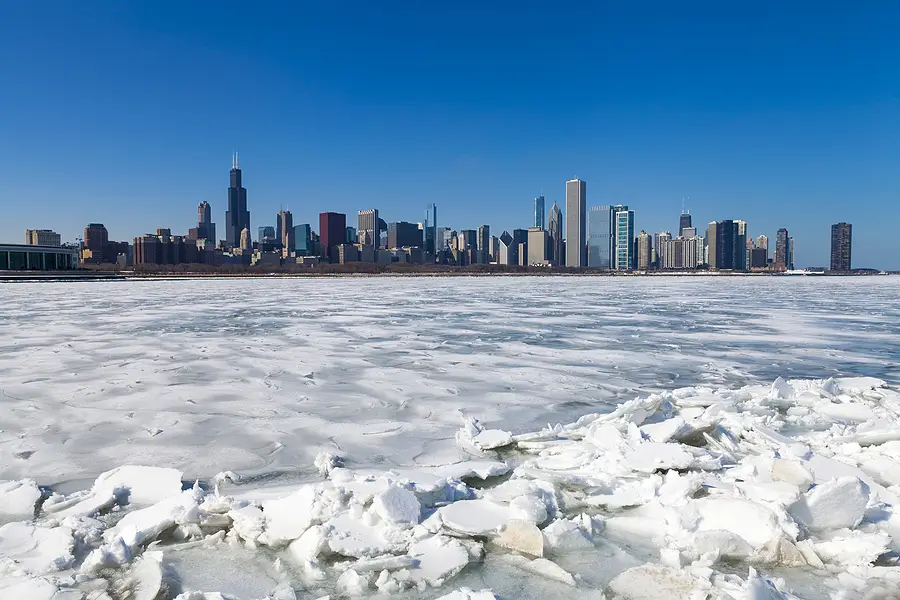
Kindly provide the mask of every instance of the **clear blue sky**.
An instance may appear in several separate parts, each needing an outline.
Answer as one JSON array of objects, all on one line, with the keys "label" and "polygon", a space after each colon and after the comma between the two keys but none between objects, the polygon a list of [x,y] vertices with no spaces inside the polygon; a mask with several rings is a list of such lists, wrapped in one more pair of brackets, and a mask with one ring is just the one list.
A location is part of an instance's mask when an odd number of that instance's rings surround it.
[{"label": "clear blue sky", "polygon": [[854,224],[854,266],[900,267],[896,236],[900,221],[900,13],[899,3],[601,1],[594,3],[379,2],[253,3],[247,1],[57,2],[5,2],[0,17],[0,240],[21,242],[26,228],[53,228],[73,240],[90,220],[106,223],[112,239],[126,240],[160,226],[184,233],[195,222],[197,202],[209,200],[221,233],[232,150],[239,150],[253,227],[272,223],[281,204],[293,210],[295,223],[316,222],[319,211],[346,212],[354,223],[357,209],[377,207],[386,220],[421,220],[426,202],[438,203],[439,224],[465,228],[488,222],[494,232],[529,225],[535,194],[563,204],[564,180],[577,176],[587,181],[588,205],[626,203],[635,210],[638,230],[676,230],[683,197],[697,222],[728,218],[747,220],[753,236],[787,226],[796,241],[798,266],[827,265],[830,224],[844,219]]}]

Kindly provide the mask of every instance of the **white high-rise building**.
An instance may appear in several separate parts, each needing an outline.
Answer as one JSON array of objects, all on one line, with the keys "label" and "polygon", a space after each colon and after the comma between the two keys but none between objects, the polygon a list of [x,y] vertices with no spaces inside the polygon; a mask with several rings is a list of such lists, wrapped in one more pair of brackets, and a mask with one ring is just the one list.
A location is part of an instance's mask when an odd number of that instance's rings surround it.
[{"label": "white high-rise building", "polygon": [[587,266],[586,255],[586,182],[576,178],[566,182],[566,213],[565,217],[566,225],[566,266],[580,268]]}]

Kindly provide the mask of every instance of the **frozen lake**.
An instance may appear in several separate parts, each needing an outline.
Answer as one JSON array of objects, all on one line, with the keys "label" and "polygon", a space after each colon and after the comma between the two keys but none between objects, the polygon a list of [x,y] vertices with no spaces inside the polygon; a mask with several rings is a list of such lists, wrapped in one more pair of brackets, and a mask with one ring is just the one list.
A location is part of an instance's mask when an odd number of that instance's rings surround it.
[{"label": "frozen lake", "polygon": [[318,451],[342,453],[354,466],[443,465],[459,456],[453,442],[461,408],[487,424],[517,432],[575,418],[641,394],[693,385],[737,387],[776,379],[866,375],[900,385],[900,277],[835,278],[709,277],[600,278],[490,277],[482,278],[399,278],[255,279],[1,284],[0,294],[0,480],[30,476],[45,485],[80,484],[120,464],[170,465],[205,481],[224,469],[258,475],[307,473]]},{"label": "frozen lake", "polygon": [[358,597],[440,600],[530,600],[574,597],[595,600],[841,600],[900,598],[900,306],[900,278],[655,277],[651,278],[483,277],[471,278],[224,279],[4,284],[0,294],[0,596],[28,600],[220,600],[305,600]]}]

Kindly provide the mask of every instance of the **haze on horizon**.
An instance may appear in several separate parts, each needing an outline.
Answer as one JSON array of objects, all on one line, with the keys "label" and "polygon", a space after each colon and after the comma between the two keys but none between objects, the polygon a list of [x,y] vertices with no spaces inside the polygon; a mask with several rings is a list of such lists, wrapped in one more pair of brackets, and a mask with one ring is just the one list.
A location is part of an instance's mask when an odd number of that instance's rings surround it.
[{"label": "haze on horizon", "polygon": [[319,211],[355,212],[375,207],[386,220],[420,221],[427,202],[437,203],[439,225],[466,229],[486,222],[494,232],[530,225],[533,197],[541,193],[563,205],[565,179],[585,179],[588,205],[627,203],[636,212],[636,231],[674,231],[684,198],[696,224],[727,218],[747,220],[752,238],[786,226],[796,241],[796,266],[827,266],[831,223],[853,223],[853,266],[899,269],[900,258],[891,241],[900,219],[900,42],[896,33],[900,5],[882,1],[854,7],[760,4],[739,7],[716,2],[565,5],[456,3],[451,7],[412,3],[368,4],[353,2],[258,7],[236,2],[76,3],[10,4],[0,22],[0,74],[5,88],[0,97],[0,168],[4,184],[0,241],[21,243],[25,228],[52,228],[71,241],[91,222],[104,222],[112,239],[125,240],[162,226],[183,234],[192,226],[200,200],[211,202],[214,222],[222,223],[231,152],[240,151],[252,228],[273,223],[279,207],[290,207],[296,223],[316,223]]}]

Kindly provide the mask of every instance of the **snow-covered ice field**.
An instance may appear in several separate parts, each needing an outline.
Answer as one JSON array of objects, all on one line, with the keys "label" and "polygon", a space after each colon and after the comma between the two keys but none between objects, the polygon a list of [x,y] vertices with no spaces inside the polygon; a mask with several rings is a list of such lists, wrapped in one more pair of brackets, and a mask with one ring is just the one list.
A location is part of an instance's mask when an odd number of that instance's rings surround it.
[{"label": "snow-covered ice field", "polygon": [[[736,277],[608,278],[433,278],[252,279],[0,284],[0,525],[0,597],[66,600],[204,598],[191,591],[220,592],[245,600],[385,595],[436,598],[462,587],[493,590],[498,598],[793,598],[900,598],[900,516],[893,515],[900,471],[900,278],[740,278]],[[453,599],[492,597],[457,591]]]}]

